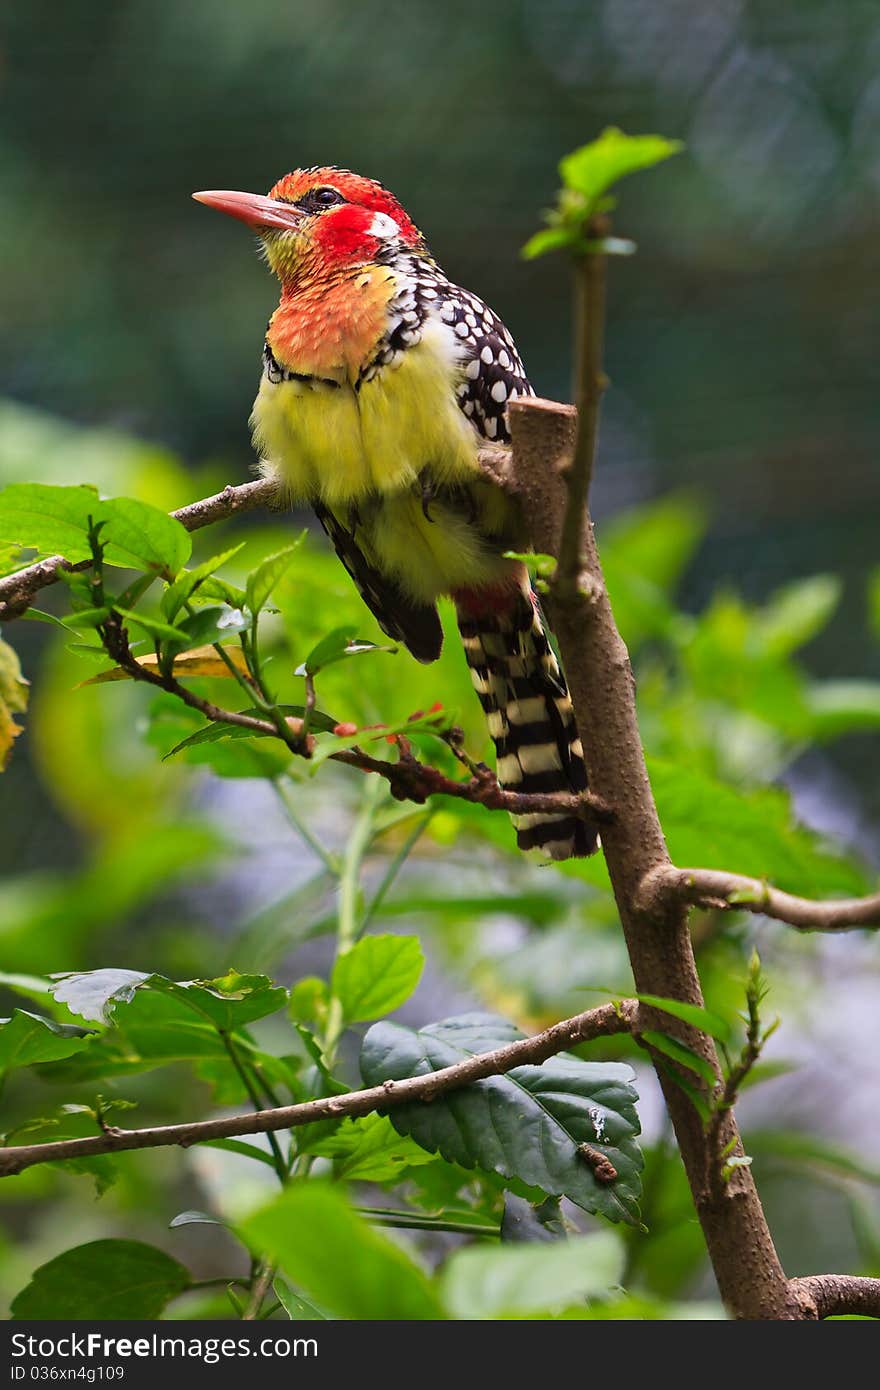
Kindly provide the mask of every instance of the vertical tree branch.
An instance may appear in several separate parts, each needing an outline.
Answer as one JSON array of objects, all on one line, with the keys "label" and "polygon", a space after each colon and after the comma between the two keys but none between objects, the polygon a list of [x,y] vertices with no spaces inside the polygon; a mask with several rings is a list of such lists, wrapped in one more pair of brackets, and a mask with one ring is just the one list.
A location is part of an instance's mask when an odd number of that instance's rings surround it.
[{"label": "vertical tree branch", "polygon": [[[649,872],[670,862],[648,778],[637,722],[633,680],[628,654],[614,621],[595,544],[592,523],[582,504],[590,478],[585,474],[572,478],[576,410],[538,399],[510,403],[514,479],[523,496],[536,550],[560,557],[565,510],[575,511],[580,531],[576,552],[584,559],[574,575],[559,564],[547,604],[558,642],[584,747],[592,790],[615,809],[615,820],[602,829],[602,843],[638,990],[700,1005],[702,997],[688,930],[687,906],[674,900],[653,911],[641,905],[639,888]],[[803,1306],[788,1285],[772,1240],[749,1168],[736,1167],[725,1185],[712,1180],[720,1156],[709,1143],[697,1112],[666,1072],[657,1069],[722,1298],[735,1317],[751,1319],[800,1319]],[[711,1039],[679,1025],[680,1038],[708,1060],[721,1080],[717,1055]],[[743,1153],[731,1111],[720,1125],[719,1143],[735,1155]],[[671,1032],[670,1018],[657,1015],[653,1026]]]}]

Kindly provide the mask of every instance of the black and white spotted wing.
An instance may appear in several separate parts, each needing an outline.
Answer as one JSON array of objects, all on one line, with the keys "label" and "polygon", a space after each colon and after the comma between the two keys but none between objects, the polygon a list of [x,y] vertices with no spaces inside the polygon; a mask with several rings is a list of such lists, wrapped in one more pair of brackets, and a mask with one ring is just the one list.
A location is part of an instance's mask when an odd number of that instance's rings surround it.
[{"label": "black and white spotted wing", "polygon": [[403,642],[415,658],[424,663],[433,662],[440,656],[443,640],[443,632],[436,606],[417,603],[405,594],[392,579],[381,574],[364,555],[351,528],[343,524],[331,510],[322,504],[315,504],[314,509],[319,521],[330,539],[339,558],[354,582],[361,596],[376,618],[383,631],[394,640]]},{"label": "black and white spotted wing", "polygon": [[456,286],[449,285],[447,294],[441,299],[439,316],[461,340],[465,361],[465,378],[457,387],[457,399],[460,407],[482,437],[492,442],[507,443],[510,439],[507,423],[507,406],[511,400],[534,394],[512,336],[498,316],[475,295]]}]

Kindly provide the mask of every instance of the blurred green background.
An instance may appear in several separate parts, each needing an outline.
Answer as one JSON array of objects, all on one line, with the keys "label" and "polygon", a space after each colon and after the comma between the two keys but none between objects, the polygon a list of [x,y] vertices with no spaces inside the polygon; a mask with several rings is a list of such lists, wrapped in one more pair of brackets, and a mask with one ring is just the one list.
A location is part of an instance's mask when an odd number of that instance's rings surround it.
[{"label": "blurred green background", "polygon": [[[207,0],[28,0],[0,16],[0,347],[2,480],[88,481],[170,506],[247,477],[252,459],[247,424],[274,287],[243,230],[191,203],[190,191],[214,186],[264,190],[291,166],[336,162],[381,179],[402,198],[450,276],[484,296],[512,328],[538,393],[569,397],[570,289],[563,261],[520,262],[518,252],[556,191],[556,159],[609,124],[683,138],[686,154],[625,186],[615,227],[639,243],[639,256],[612,265],[607,352],[610,377],[594,498],[602,536],[619,513],[671,493],[686,497],[666,519],[663,581],[690,615],[727,589],[758,605],[782,584],[824,571],[843,580],[835,614],[802,635],[810,677],[880,678],[880,644],[869,636],[865,593],[880,550],[880,368],[876,349],[880,170],[880,11],[873,0],[487,0],[487,4],[264,0],[218,5]],[[43,626],[17,623],[14,636],[36,690],[33,732],[20,740],[3,787],[1,854],[7,968],[30,971],[117,964],[181,975],[224,966],[224,941],[309,876],[260,784],[172,768],[132,732],[146,705],[132,690],[70,691],[87,674]],[[665,658],[640,671],[646,736],[657,752],[759,782],[783,773],[803,821],[852,845],[869,868],[880,863],[880,743],[874,706],[832,744],[783,717],[792,690],[779,678],[763,732],[708,713],[735,700],[734,621],[719,602],[684,670],[704,704],[699,715],[668,685]],[[876,1054],[877,945],[868,938],[803,943],[775,929],[762,935],[779,1009],[792,1011],[788,1049],[810,1065],[766,1094],[765,1115],[851,1140],[869,1166],[880,1161],[877,1075],[862,1058]],[[545,893],[556,906],[555,935],[522,908],[476,927],[450,910],[421,1015],[471,1002],[475,989],[537,1018],[580,1004],[565,988],[576,940],[581,983],[625,978],[607,901],[599,896],[587,932],[568,879],[495,861],[479,841],[469,849],[457,827],[453,863],[499,892]],[[125,1180],[93,1208],[84,1182],[44,1170],[18,1182],[10,1217],[18,1248],[8,1289],[75,1233],[157,1234],[143,1221],[173,1215],[163,1187],[176,1159],[132,1159]],[[792,1269],[853,1267],[877,1228],[844,1220],[857,1197],[771,1175],[763,1188]],[[441,673],[401,675],[393,715],[435,696],[468,704],[467,681],[451,643]],[[718,979],[735,976],[749,927],[712,930]],[[358,604],[316,545],[312,581],[331,607]],[[341,832],[337,806],[319,792],[312,813],[331,839]],[[705,1291],[697,1256],[663,1292]],[[178,1206],[206,1201],[194,1158]],[[284,522],[259,530],[248,559],[277,545]],[[628,537],[620,530],[614,554],[624,598]],[[429,883],[443,835],[424,854]]]}]

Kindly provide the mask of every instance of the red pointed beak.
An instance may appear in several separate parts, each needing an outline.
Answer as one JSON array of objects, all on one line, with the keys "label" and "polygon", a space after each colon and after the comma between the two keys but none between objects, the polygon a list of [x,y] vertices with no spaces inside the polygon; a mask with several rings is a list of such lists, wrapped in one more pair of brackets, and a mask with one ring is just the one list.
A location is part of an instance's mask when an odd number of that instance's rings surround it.
[{"label": "red pointed beak", "polygon": [[273,229],[294,230],[305,216],[302,210],[291,204],[253,193],[218,190],[192,193],[193,199],[227,214],[259,231]]}]

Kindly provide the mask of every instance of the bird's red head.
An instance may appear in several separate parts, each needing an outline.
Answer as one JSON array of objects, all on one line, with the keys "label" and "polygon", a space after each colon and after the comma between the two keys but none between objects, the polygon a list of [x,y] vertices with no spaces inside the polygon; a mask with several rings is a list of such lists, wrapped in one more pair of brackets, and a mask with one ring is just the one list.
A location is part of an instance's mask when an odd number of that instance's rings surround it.
[{"label": "bird's red head", "polygon": [[296,280],[302,273],[316,274],[370,263],[386,248],[396,243],[411,250],[424,249],[424,238],[395,197],[378,182],[342,169],[329,166],[296,170],[284,176],[273,186],[268,196],[230,191],[199,192],[193,198],[241,220],[260,234],[270,266],[282,281]]}]

